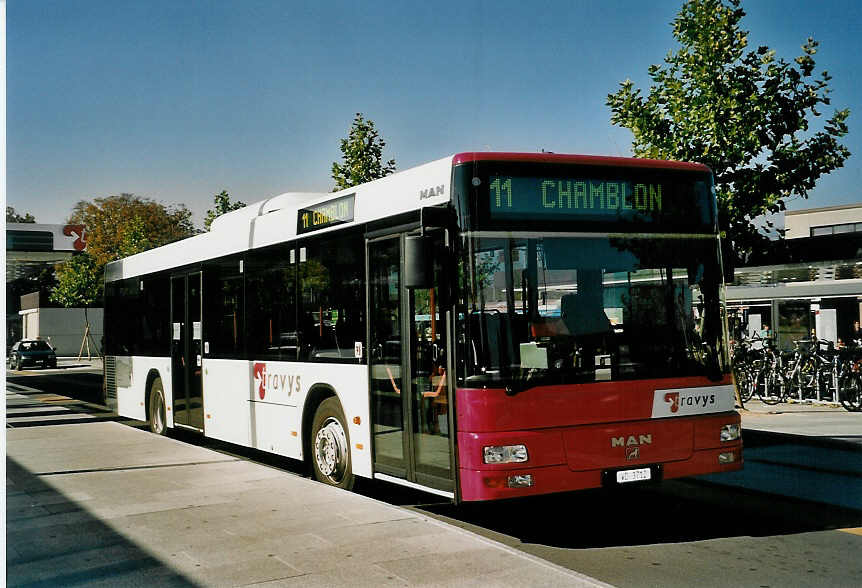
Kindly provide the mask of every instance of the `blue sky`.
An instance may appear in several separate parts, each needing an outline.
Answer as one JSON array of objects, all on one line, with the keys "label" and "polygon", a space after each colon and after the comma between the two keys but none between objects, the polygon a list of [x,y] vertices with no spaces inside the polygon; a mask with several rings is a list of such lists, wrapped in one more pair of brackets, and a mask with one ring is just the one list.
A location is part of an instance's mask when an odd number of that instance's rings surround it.
[{"label": "blue sky", "polygon": [[[63,222],[76,201],[128,191],[169,203],[186,203],[199,225],[215,194],[224,189],[248,204],[288,190],[330,191],[332,162],[340,158],[339,144],[357,111],[374,120],[400,170],[465,150],[549,151],[591,154],[630,155],[630,131],[610,126],[606,96],[628,77],[645,89],[647,68],[674,47],[670,25],[682,0],[623,0],[548,2],[352,2],[99,0],[83,1],[10,0],[7,6],[7,204],[34,214],[39,222]],[[809,200],[790,202],[790,209],[862,202],[862,82],[862,10],[858,1],[746,0],[743,26],[751,32],[750,45],[767,44],[785,58],[794,59],[808,35],[821,42],[816,65],[832,73],[832,108],[851,108],[850,133],[844,141],[853,154],[844,168],[822,179]]]}]

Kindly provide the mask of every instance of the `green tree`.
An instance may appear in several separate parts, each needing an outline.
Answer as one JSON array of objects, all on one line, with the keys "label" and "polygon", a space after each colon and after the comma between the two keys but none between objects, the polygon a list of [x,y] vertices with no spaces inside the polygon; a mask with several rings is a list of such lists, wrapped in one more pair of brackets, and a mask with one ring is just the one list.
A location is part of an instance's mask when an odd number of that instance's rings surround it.
[{"label": "green tree", "polygon": [[386,144],[380,137],[372,120],[363,118],[362,113],[357,113],[352,124],[347,139],[340,139],[340,149],[342,153],[342,163],[334,162],[332,166],[332,178],[337,182],[333,191],[345,189],[366,182],[384,177],[395,171],[395,160],[391,159],[384,162],[382,158],[383,149]]},{"label": "green tree", "polygon": [[167,207],[160,203],[131,194],[125,193],[88,201],[81,201],[76,204],[68,220],[68,224],[81,224],[87,228],[87,251],[72,258],[57,266],[57,283],[49,299],[65,307],[83,307],[85,311],[85,322],[84,341],[89,346],[89,322],[86,309],[102,298],[104,267],[108,262],[191,236],[194,231],[191,219],[191,212],[183,205]]},{"label": "green tree", "polygon": [[65,307],[85,308],[91,306],[100,298],[102,290],[102,269],[96,261],[94,257],[85,252],[76,255],[56,266],[56,274],[57,283],[50,295],[50,300]]},{"label": "green tree", "polygon": [[184,205],[166,206],[156,201],[131,194],[123,194],[77,202],[67,223],[85,225],[87,232],[87,250],[99,266],[128,255],[159,246],[191,236],[194,232],[190,212]]},{"label": "green tree", "polygon": [[[56,273],[57,283],[50,295],[50,300],[67,308],[83,308],[85,324],[81,348],[82,352],[86,342],[89,354],[91,335],[87,309],[102,297],[103,281],[103,266],[99,264],[93,256],[85,252],[76,255],[67,260],[56,267]],[[99,347],[94,344],[95,349]]]},{"label": "green tree", "polygon": [[121,238],[117,252],[119,258],[127,257],[145,251],[154,247],[152,237],[148,234],[147,227],[143,219],[139,216],[134,216],[125,226],[121,234]]},{"label": "green tree", "polygon": [[22,215],[17,213],[14,207],[8,206],[6,208],[6,223],[35,223],[36,221],[35,217],[29,213],[25,213]]},{"label": "green tree", "polygon": [[231,202],[229,194],[226,190],[222,190],[219,194],[215,195],[214,200],[215,206],[207,211],[204,221],[204,227],[206,231],[209,231],[212,223],[216,218],[226,213],[245,207],[247,205],[241,201]]},{"label": "green tree", "polygon": [[653,65],[647,70],[652,82],[647,98],[627,79],[616,93],[608,95],[612,123],[633,131],[633,153],[639,157],[703,162],[711,167],[715,175],[720,227],[731,239],[738,259],[744,260],[766,239],[751,223],[758,215],[782,211],[790,197],[806,198],[819,177],[841,167],[850,153],[838,140],[847,134],[848,109],[838,110],[827,120],[816,125],[821,106],[830,105],[827,71],[814,76],[814,57],[818,44],[810,37],[802,47],[802,54],[791,63],[775,56],[775,52],[764,45],[748,51],[748,32],[739,27],[744,14],[739,0],[688,0],[671,25],[679,47],[665,56],[664,65]]}]

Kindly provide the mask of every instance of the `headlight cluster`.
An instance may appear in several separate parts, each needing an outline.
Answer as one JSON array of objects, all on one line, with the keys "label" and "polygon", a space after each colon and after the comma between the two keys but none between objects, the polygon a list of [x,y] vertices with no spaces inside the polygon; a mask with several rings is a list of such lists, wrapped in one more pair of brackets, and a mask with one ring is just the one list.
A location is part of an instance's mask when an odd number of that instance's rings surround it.
[{"label": "headlight cluster", "polygon": [[739,424],[727,424],[722,427],[720,433],[720,442],[727,442],[737,440],[741,437],[740,436],[741,432]]},{"label": "headlight cluster", "polygon": [[488,464],[509,463],[519,463],[528,461],[528,453],[525,445],[520,444],[518,445],[496,446],[488,446],[484,447],[484,463]]}]

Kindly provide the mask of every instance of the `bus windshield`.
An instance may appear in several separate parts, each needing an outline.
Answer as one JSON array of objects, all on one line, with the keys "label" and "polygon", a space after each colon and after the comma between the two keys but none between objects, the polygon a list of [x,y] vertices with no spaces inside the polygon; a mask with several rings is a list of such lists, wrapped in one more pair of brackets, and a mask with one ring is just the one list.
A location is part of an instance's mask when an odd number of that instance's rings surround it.
[{"label": "bus windshield", "polygon": [[512,233],[505,237],[476,233],[464,237],[460,273],[465,298],[459,314],[460,340],[465,346],[460,369],[467,387],[503,386],[523,389],[542,384],[564,384],[663,377],[702,376],[718,379],[722,371],[723,344],[719,300],[720,268],[716,236],[621,235],[576,237],[544,237],[539,233]]}]

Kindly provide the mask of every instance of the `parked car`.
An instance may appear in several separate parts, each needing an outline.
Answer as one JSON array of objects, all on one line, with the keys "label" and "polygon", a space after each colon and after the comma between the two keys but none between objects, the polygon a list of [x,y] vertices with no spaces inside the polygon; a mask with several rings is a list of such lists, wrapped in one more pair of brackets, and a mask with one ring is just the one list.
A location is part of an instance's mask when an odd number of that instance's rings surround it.
[{"label": "parked car", "polygon": [[9,363],[10,369],[18,370],[27,365],[41,365],[44,367],[57,367],[57,358],[55,350],[44,340],[22,340],[15,343],[10,350]]}]

